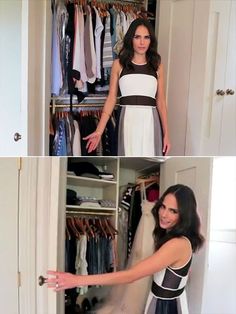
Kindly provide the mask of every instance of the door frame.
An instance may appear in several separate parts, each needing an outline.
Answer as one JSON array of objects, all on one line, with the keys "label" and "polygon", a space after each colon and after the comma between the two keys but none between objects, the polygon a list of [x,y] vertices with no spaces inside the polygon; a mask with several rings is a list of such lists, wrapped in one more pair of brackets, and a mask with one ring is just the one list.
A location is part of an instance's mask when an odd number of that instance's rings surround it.
[{"label": "door frame", "polygon": [[24,147],[25,155],[34,156],[47,156],[49,151],[49,107],[51,96],[50,92],[51,54],[51,34],[52,30],[51,2],[50,0],[37,1],[25,0],[22,3],[22,35],[21,80],[22,84],[21,89],[21,106],[23,114],[21,116],[22,121],[21,124],[23,129],[22,133],[26,135],[26,147]]}]

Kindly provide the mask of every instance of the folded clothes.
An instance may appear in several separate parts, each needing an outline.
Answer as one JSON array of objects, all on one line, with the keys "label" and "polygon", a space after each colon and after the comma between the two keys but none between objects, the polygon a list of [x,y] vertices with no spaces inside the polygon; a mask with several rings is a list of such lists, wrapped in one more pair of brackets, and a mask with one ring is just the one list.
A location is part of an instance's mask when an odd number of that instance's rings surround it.
[{"label": "folded clothes", "polygon": [[91,163],[89,162],[70,162],[69,160],[68,165],[68,172],[73,173],[77,176],[80,176],[92,178],[98,178],[106,180],[114,180],[114,176],[112,173],[104,172],[101,171],[95,166]]},{"label": "folded clothes", "polygon": [[116,203],[112,200],[99,200],[99,204],[103,207],[114,208],[116,207]]},{"label": "folded clothes", "polygon": [[86,201],[82,201],[84,202],[79,201],[78,206],[83,207],[90,207],[97,208],[101,208],[101,206],[98,202]]},{"label": "folded clothes", "polygon": [[112,173],[100,172],[99,171],[99,176],[101,179],[108,180],[114,180],[114,175]]}]

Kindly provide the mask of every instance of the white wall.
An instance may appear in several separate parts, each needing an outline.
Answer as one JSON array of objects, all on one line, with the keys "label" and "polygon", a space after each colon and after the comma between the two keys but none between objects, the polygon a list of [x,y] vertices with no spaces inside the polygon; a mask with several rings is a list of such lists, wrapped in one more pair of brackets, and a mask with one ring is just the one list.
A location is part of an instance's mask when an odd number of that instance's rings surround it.
[{"label": "white wall", "polygon": [[214,158],[213,169],[212,196],[210,230],[209,252],[208,261],[208,268],[204,293],[204,298],[202,314],[232,314],[236,313],[236,269],[235,265],[236,261],[236,198],[235,194],[236,186],[236,157]]}]

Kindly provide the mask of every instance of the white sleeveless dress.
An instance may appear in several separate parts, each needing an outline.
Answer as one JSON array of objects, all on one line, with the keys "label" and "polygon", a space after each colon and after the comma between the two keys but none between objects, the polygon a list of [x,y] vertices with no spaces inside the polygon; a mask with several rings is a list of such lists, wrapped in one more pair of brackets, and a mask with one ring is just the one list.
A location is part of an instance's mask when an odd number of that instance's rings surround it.
[{"label": "white sleeveless dress", "polygon": [[128,70],[124,68],[121,72],[119,80],[119,86],[121,94],[120,102],[121,110],[119,120],[118,149],[118,156],[159,156],[163,155],[162,148],[162,129],[156,102],[156,97],[158,81],[157,73],[146,64],[137,65],[133,63],[133,69]]}]

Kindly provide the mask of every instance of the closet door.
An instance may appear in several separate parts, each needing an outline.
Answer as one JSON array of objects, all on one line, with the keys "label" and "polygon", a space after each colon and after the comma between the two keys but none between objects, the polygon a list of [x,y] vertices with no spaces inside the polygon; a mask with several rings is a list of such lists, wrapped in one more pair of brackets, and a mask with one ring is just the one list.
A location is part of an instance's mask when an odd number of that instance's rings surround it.
[{"label": "closet door", "polygon": [[22,50],[22,32],[21,27],[22,19],[21,15],[22,5],[22,1],[14,0],[0,0],[0,27],[1,31],[0,42],[0,67],[1,71],[0,82],[0,116],[2,117],[0,125],[0,134],[2,135],[0,139],[0,156],[18,156],[26,154],[24,147],[26,143],[26,139],[24,125],[25,122],[24,117],[25,112],[21,100],[21,90],[22,86],[21,82],[22,68],[21,70]]},{"label": "closet door", "polygon": [[0,137],[0,156],[47,155],[48,151],[48,136],[44,136],[48,133],[49,110],[48,105],[50,101],[50,69],[51,57],[50,53],[51,45],[51,21],[50,0],[35,1],[27,0],[0,0],[0,27],[1,31],[0,44],[0,67],[1,71],[0,84],[0,114],[2,118],[0,126],[0,134],[5,135]]},{"label": "closet door", "polygon": [[[222,127],[219,148],[219,155],[236,155],[236,140],[235,142],[236,134],[236,60],[235,56],[236,46],[236,1],[233,0],[229,5],[229,20],[228,37],[227,56],[227,60],[224,90],[225,90],[226,94],[224,97],[224,103],[222,111],[221,123]],[[227,29],[224,30],[227,31]]]},{"label": "closet door", "polygon": [[0,274],[1,279],[0,292],[0,313],[19,314],[19,303],[18,270],[18,219],[19,215],[18,196],[19,181],[18,158],[1,158],[0,161],[0,220],[0,252],[1,256],[0,261]]},{"label": "closet door", "polygon": [[[199,157],[183,158],[171,158],[166,160],[165,163],[161,164],[161,194],[171,185],[179,183],[185,184],[191,187],[195,193],[198,205],[198,209],[201,219],[202,228],[201,229],[203,234],[206,239],[209,239],[209,225],[211,190],[212,164],[212,159],[208,157],[204,158]],[[186,289],[189,311],[190,314],[201,313],[203,292],[204,290],[204,282],[207,266],[208,245],[207,240],[204,246],[194,257],[189,278],[188,284]]]},{"label": "closet door", "polygon": [[236,152],[236,146],[235,142],[236,128],[235,116],[236,110],[235,99],[235,95],[227,95],[225,90],[230,89],[235,91],[236,87],[236,63],[234,55],[236,47],[236,22],[235,18],[236,14],[236,10],[235,1],[227,0],[221,0],[217,1],[211,1],[211,5],[209,17],[208,49],[207,66],[206,90],[204,124],[203,155],[234,155]]}]

